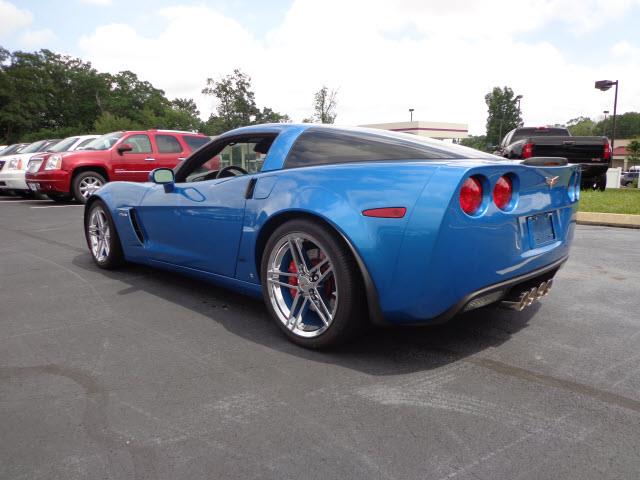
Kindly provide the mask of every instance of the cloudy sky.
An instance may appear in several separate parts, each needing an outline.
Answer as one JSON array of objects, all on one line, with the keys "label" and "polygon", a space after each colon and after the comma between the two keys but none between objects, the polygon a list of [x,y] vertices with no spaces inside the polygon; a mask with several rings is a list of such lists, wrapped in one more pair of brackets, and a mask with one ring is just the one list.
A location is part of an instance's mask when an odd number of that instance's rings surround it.
[{"label": "cloudy sky", "polygon": [[593,83],[599,79],[620,79],[619,111],[640,111],[640,0],[273,0],[47,0],[0,0],[0,45],[12,51],[44,48],[81,57],[102,71],[116,72],[127,68],[165,91],[169,97],[193,97],[205,116],[213,109],[212,100],[200,94],[207,77],[218,78],[239,67],[251,76],[258,104],[290,115],[296,122],[311,114],[312,94],[323,84],[339,89],[338,124],[357,124],[407,120],[409,107],[415,108],[414,119],[468,123],[472,134],[483,134],[487,111],[482,97],[494,86],[508,85],[523,96],[522,107],[525,124],[537,125],[563,123],[577,115],[601,116],[604,110],[612,110],[613,93],[594,90]]}]

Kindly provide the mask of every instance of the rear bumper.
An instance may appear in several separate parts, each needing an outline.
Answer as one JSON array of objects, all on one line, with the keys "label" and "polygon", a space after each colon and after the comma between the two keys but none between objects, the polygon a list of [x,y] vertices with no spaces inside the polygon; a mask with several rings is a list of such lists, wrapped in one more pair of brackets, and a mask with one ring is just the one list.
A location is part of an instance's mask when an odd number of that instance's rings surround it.
[{"label": "rear bumper", "polygon": [[33,183],[37,184],[37,191],[40,193],[61,193],[65,194],[70,192],[70,176],[69,172],[62,170],[53,170],[51,171],[42,171],[35,173],[27,173],[25,177],[27,183]]},{"label": "rear bumper", "polygon": [[581,183],[584,187],[586,185],[590,186],[595,181],[599,180],[601,176],[605,175],[610,165],[606,164],[580,164],[582,179]]},{"label": "rear bumper", "polygon": [[[440,324],[446,322],[459,313],[495,303],[508,296],[510,291],[529,284],[536,284],[553,278],[557,272],[564,264],[568,260],[568,256],[566,256],[551,264],[528,273],[475,291],[467,295],[446,311],[428,322],[430,325]],[[486,298],[486,303],[477,306],[473,306],[474,301],[482,301]]]},{"label": "rear bumper", "polygon": [[25,181],[25,172],[20,170],[14,171],[0,172],[0,190],[27,190],[28,188]]}]

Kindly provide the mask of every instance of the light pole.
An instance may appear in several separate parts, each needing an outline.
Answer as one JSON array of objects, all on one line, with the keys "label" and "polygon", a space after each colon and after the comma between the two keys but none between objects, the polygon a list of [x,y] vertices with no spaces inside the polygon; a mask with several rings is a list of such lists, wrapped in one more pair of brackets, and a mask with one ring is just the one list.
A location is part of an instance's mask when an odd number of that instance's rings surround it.
[{"label": "light pole", "polygon": [[614,105],[613,114],[612,124],[611,145],[611,160],[613,160],[613,156],[615,139],[616,116],[617,110],[618,80],[613,81],[607,80],[595,81],[595,88],[605,92],[615,85]]},{"label": "light pole", "polygon": [[607,115],[609,114],[609,111],[608,110],[604,110],[603,112],[604,116],[604,119],[605,123],[607,119]]},{"label": "light pole", "polygon": [[520,106],[521,100],[523,97],[523,95],[517,95],[515,98],[515,99],[518,103],[518,117],[521,117],[521,108]]},{"label": "light pole", "polygon": [[414,108],[409,108],[410,116],[410,120],[412,123],[413,119],[413,116]]}]

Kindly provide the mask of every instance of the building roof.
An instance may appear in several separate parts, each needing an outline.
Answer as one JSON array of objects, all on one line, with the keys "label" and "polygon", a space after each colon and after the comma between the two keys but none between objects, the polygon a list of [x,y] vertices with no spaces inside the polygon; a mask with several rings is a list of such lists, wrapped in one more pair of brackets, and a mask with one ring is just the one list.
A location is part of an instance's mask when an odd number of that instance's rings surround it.
[{"label": "building roof", "polygon": [[427,137],[444,139],[445,138],[468,138],[468,125],[463,123],[436,122],[424,121],[411,121],[409,122],[397,122],[361,125],[364,127],[409,133]]}]

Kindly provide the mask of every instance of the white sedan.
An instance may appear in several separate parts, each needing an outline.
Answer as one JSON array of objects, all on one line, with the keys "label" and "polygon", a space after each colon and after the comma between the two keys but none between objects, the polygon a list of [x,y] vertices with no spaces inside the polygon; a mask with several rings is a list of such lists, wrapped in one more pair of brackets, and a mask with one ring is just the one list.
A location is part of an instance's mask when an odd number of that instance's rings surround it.
[{"label": "white sedan", "polygon": [[25,174],[27,169],[38,168],[42,158],[38,159],[38,153],[48,152],[48,153],[72,151],[82,147],[98,136],[95,135],[71,136],[63,140],[42,140],[34,142],[26,147],[17,154],[0,159],[0,191],[12,191],[24,195],[28,194],[29,190],[25,180]]}]

